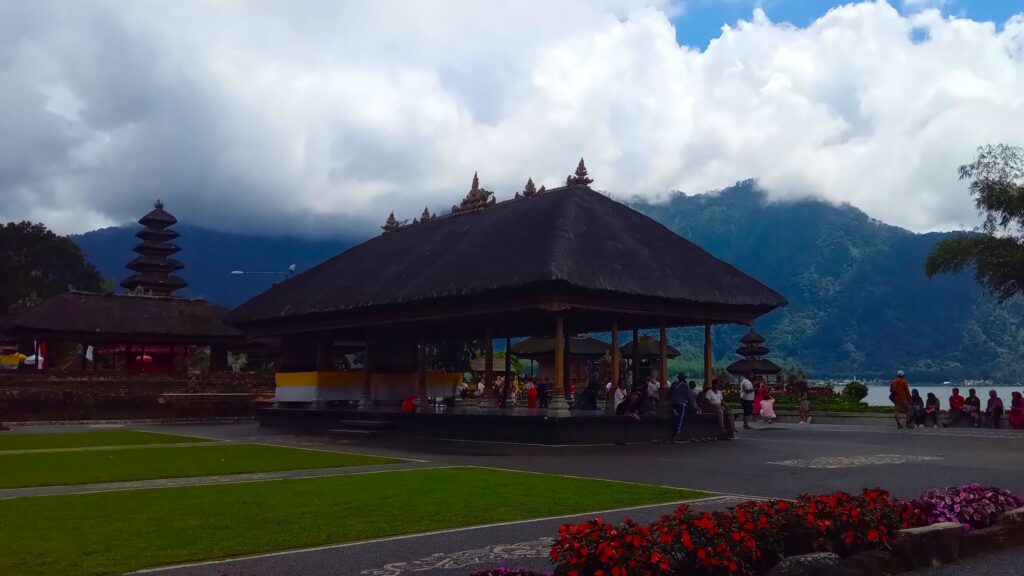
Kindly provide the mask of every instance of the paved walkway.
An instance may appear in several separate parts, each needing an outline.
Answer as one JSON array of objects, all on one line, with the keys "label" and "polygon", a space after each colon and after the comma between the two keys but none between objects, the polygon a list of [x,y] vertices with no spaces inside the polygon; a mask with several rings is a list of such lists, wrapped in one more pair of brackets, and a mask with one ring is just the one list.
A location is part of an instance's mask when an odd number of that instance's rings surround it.
[{"label": "paved walkway", "polygon": [[405,470],[438,466],[420,461],[407,463],[369,466],[359,466],[317,469],[277,471],[193,477],[143,480],[79,485],[32,487],[26,488],[0,489],[0,500],[23,497],[73,494],[145,489],[240,483],[275,480],[308,478]]}]

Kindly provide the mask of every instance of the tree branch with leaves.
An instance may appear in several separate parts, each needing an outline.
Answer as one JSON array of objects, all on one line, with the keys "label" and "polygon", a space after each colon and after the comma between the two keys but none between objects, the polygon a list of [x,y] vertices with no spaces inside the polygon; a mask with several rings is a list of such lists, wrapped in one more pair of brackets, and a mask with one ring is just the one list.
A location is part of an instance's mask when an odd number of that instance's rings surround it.
[{"label": "tree branch with leaves", "polygon": [[925,272],[929,278],[941,273],[958,273],[973,265],[977,282],[1002,302],[1024,291],[1024,149],[1004,144],[979,146],[977,158],[972,163],[961,166],[958,172],[961,180],[969,181],[968,189],[979,212],[984,218],[981,226],[972,233],[963,232],[936,244],[925,263]]}]

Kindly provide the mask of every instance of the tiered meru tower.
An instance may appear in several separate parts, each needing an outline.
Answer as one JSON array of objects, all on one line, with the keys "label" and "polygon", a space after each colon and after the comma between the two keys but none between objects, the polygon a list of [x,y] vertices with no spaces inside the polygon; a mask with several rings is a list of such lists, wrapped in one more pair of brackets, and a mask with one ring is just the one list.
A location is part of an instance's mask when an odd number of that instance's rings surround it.
[{"label": "tiered meru tower", "polygon": [[185,267],[182,262],[169,257],[181,250],[172,241],[178,237],[178,233],[170,229],[177,222],[176,218],[165,210],[162,202],[158,200],[153,209],[138,221],[144,228],[135,235],[141,240],[132,250],[139,255],[126,266],[135,273],[120,284],[129,292],[157,296],[169,296],[188,285],[185,281],[172,273]]}]

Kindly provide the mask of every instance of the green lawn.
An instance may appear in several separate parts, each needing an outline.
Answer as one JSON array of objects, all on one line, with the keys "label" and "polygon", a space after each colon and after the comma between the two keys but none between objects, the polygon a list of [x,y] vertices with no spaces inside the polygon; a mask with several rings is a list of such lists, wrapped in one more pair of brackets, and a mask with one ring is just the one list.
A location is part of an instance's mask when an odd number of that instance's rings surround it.
[{"label": "green lawn", "polygon": [[21,434],[9,434],[0,435],[0,452],[16,450],[47,449],[60,449],[138,445],[209,442],[209,439],[129,430],[98,430],[82,432]]},{"label": "green lawn", "polygon": [[315,450],[298,449],[259,445],[233,444],[204,445],[206,446],[133,448],[111,450],[0,454],[0,488],[101,483],[121,481],[320,468],[389,464],[402,461],[393,459]]},{"label": "green lawn", "polygon": [[12,499],[0,501],[0,573],[24,576],[60,574],[97,575],[118,574],[146,567],[284,549],[311,546],[488,523],[674,501],[705,496],[698,492],[643,485],[474,468],[440,468],[279,481]]}]

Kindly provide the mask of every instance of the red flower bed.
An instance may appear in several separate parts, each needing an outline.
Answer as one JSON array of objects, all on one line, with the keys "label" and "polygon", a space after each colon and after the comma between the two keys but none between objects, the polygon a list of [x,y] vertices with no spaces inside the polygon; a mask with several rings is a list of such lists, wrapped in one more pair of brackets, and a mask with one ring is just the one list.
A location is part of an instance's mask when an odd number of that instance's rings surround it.
[{"label": "red flower bed", "polygon": [[724,512],[695,512],[684,505],[648,526],[628,520],[617,526],[597,519],[581,524],[562,526],[551,552],[556,575],[579,576],[617,576],[689,574],[710,576],[759,573],[767,570],[782,557],[816,551],[832,551],[844,556],[867,549],[884,548],[895,530],[920,525],[924,517],[907,503],[894,499],[884,490],[872,489],[855,496],[841,492],[819,496],[805,495],[794,501],[744,502]]}]

